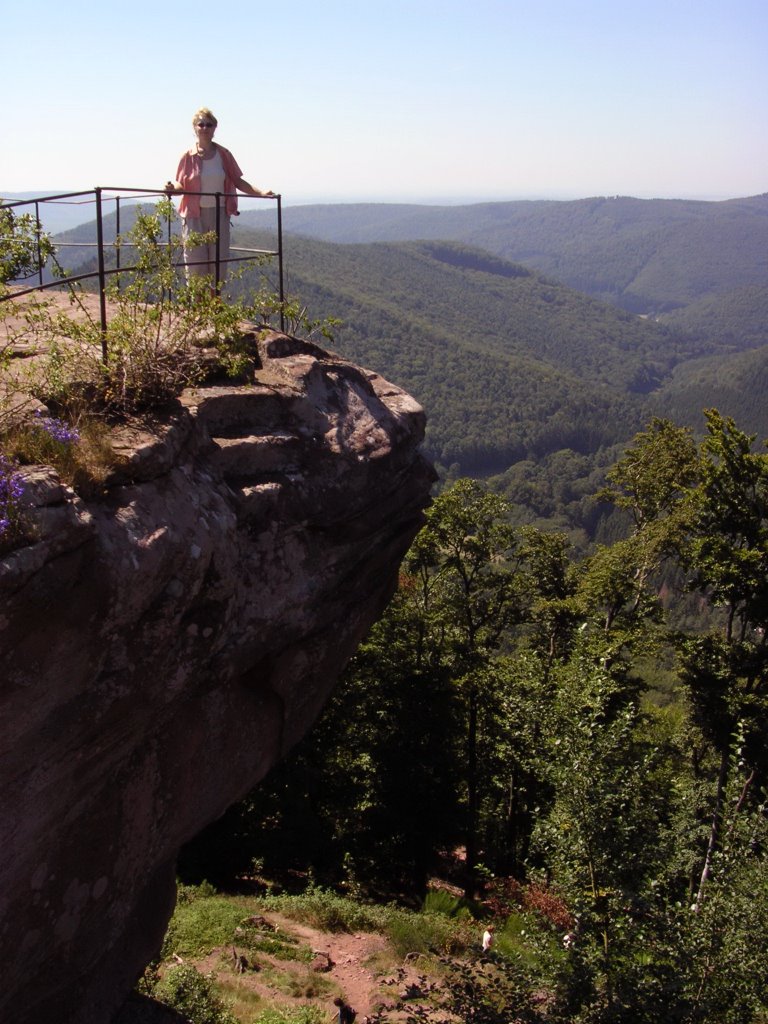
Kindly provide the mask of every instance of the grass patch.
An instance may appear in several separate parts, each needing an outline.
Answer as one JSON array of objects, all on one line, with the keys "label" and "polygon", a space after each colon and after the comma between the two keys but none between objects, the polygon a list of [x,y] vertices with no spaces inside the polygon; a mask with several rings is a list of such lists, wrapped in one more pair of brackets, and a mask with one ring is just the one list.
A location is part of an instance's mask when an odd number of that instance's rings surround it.
[{"label": "grass patch", "polygon": [[322,930],[332,932],[349,932],[364,931],[384,933],[393,945],[398,955],[403,956],[410,952],[435,953],[440,955],[459,954],[472,945],[473,934],[467,913],[450,918],[443,913],[412,912],[392,905],[380,906],[367,905],[316,887],[312,887],[302,894],[282,894],[265,898],[260,901],[262,906]]},{"label": "grass patch", "polygon": [[218,946],[231,943],[235,928],[242,922],[243,913],[241,908],[224,896],[207,896],[178,904],[169,924],[161,954],[165,958],[175,953],[186,957],[204,955]]},{"label": "grass patch", "polygon": [[270,1007],[262,995],[243,983],[241,977],[227,974],[218,974],[212,981],[212,986],[216,995],[231,1011],[238,1021],[253,1021],[257,1015]]},{"label": "grass patch", "polygon": [[292,999],[314,999],[326,997],[329,993],[335,990],[334,984],[328,979],[307,967],[301,967],[297,970],[284,970],[271,966],[264,966],[260,972],[260,976],[264,983],[276,991]]},{"label": "grass patch", "polygon": [[381,930],[386,917],[386,908],[365,905],[318,887],[310,887],[302,894],[281,894],[263,898],[260,902],[264,909],[279,912],[297,921],[305,923],[324,931],[337,932],[372,931]]},{"label": "grass patch", "polygon": [[328,1014],[318,1007],[308,1006],[302,1006],[293,1008],[280,1008],[274,1007],[266,1009],[253,1019],[253,1024],[328,1024]]},{"label": "grass patch", "polygon": [[426,913],[416,913],[392,907],[389,911],[388,919],[383,930],[399,955],[404,956],[410,953],[426,953],[440,955],[458,955],[466,951],[473,943],[474,933],[467,918],[457,919],[448,918],[444,914]]},{"label": "grass patch", "polygon": [[535,914],[523,912],[513,912],[507,918],[502,928],[497,930],[494,947],[497,953],[509,960],[517,962],[524,968],[531,971],[540,972],[545,964],[551,964],[563,959],[566,955],[558,935],[542,924]]},{"label": "grass patch", "polygon": [[251,936],[237,935],[237,942],[252,952],[262,953],[280,960],[302,963],[309,963],[313,956],[311,949],[306,946],[300,946],[293,940],[262,934]]},{"label": "grass patch", "polygon": [[55,469],[63,482],[86,496],[102,487],[117,459],[111,444],[109,426],[103,419],[85,412],[64,419],[37,413],[7,431],[0,440],[0,448],[20,465],[48,465]]}]

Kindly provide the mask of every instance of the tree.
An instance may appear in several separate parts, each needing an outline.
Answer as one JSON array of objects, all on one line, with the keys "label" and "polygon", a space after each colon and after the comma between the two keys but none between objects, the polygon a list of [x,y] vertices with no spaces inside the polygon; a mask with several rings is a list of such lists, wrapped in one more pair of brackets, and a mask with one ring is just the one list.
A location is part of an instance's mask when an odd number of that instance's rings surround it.
[{"label": "tree", "polygon": [[711,826],[695,904],[702,902],[721,834],[724,802],[729,780],[729,749],[738,724],[745,730],[745,756],[755,769],[757,782],[763,782],[768,764],[763,743],[768,720],[768,454],[753,451],[754,438],[739,430],[732,419],[723,417],[715,410],[706,411],[708,435],[702,445],[702,460],[699,483],[690,493],[691,528],[682,558],[689,575],[689,588],[705,595],[712,605],[724,611],[723,631],[680,639],[681,678],[689,690],[696,720],[721,757],[712,809]]},{"label": "tree", "polygon": [[646,430],[637,434],[623,456],[607,474],[608,485],[601,491],[601,497],[628,511],[632,517],[635,534],[659,520],[672,519],[670,526],[677,525],[680,500],[688,487],[696,480],[698,471],[698,457],[691,430],[677,426],[668,420],[654,417]]},{"label": "tree", "polygon": [[347,882],[365,889],[425,892],[428,871],[434,868],[436,852],[453,844],[459,838],[461,815],[458,803],[457,753],[462,740],[457,696],[444,666],[424,656],[420,624],[413,600],[414,581],[403,574],[398,594],[350,663],[337,690],[311,739],[312,757],[322,764],[325,791],[320,797],[320,806],[333,831],[333,842]]},{"label": "tree", "polygon": [[419,598],[434,654],[449,670],[462,697],[466,718],[465,772],[467,801],[466,849],[468,895],[474,891],[477,860],[480,770],[478,757],[480,704],[485,696],[492,696],[492,688],[483,686],[484,673],[509,628],[521,619],[524,602],[518,565],[514,561],[518,547],[506,502],[470,479],[461,479],[450,489],[438,497],[427,513],[427,523],[414,542],[406,564],[419,582]]},{"label": "tree", "polygon": [[35,218],[30,214],[17,214],[13,209],[3,205],[0,199],[0,295],[2,295],[7,283],[37,272],[39,268],[43,267],[54,250],[48,235],[41,231]]},{"label": "tree", "polygon": [[731,418],[724,418],[714,409],[706,412],[708,436],[704,441],[700,483],[692,495],[693,528],[686,559],[687,566],[692,573],[690,586],[708,594],[713,604],[723,606],[726,612],[725,638],[728,643],[743,642],[761,630],[761,647],[765,647],[764,631],[768,625],[768,454],[753,451],[754,437],[740,431]]},{"label": "tree", "polygon": [[576,598],[581,570],[570,560],[570,543],[566,535],[558,533],[546,533],[530,527],[521,530],[522,542],[520,551],[524,562],[525,586],[532,599],[530,614],[533,647],[552,664],[555,659],[565,657],[572,643],[573,631],[584,616]]},{"label": "tree", "polygon": [[668,420],[654,418],[646,431],[638,433],[624,455],[607,474],[608,485],[598,495],[627,512],[632,522],[631,534],[608,547],[599,547],[589,566],[583,586],[586,596],[604,607],[604,629],[606,633],[613,628],[619,615],[628,623],[652,613],[656,600],[652,585],[655,576],[665,561],[677,554],[687,529],[690,514],[685,501],[688,490],[698,477],[699,460],[690,429],[677,427]]},{"label": "tree", "polygon": [[314,729],[251,794],[187,847],[181,862],[185,881],[214,880],[247,872],[253,859],[263,861],[268,871],[303,870],[326,883],[344,884],[355,893],[405,893],[423,895],[437,852],[461,840],[460,779],[456,772],[463,740],[457,694],[444,667],[424,655],[421,619],[414,601],[415,582],[403,573],[396,596],[350,662]]}]

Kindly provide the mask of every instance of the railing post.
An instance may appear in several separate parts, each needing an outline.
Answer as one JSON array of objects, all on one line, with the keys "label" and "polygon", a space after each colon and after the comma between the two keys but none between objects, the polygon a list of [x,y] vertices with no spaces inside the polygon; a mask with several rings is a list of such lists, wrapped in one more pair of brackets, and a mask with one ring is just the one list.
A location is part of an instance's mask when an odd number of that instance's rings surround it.
[{"label": "railing post", "polygon": [[102,358],[105,363],[107,359],[107,324],[106,301],[106,279],[104,257],[103,223],[102,212],[102,187],[95,187],[97,223],[98,274],[99,283],[100,313],[102,344]]},{"label": "railing post", "polygon": [[281,194],[277,194],[277,219],[278,241],[279,284],[280,312],[280,318],[281,332],[285,333],[284,291],[283,252],[282,219]]},{"label": "railing post", "polygon": [[220,203],[221,193],[217,192],[216,195],[216,248],[215,271],[215,283],[216,295],[219,291],[220,275],[220,237],[221,215]]},{"label": "railing post", "polygon": [[172,273],[169,279],[169,300],[172,300],[174,292],[174,286],[177,280],[176,269],[172,244],[172,238],[171,219],[172,215],[171,210],[172,204],[170,198],[170,194],[166,192],[166,196],[168,203],[167,222],[166,227],[167,243],[169,259],[169,263]]},{"label": "railing post", "polygon": [[39,201],[35,200],[36,239],[39,284],[42,289],[43,285],[43,267],[40,241],[41,237],[41,225],[39,211]]},{"label": "railing post", "polygon": [[119,272],[121,268],[121,253],[120,236],[121,226],[120,213],[121,209],[120,202],[120,196],[115,196],[116,217],[115,238],[116,260],[116,268],[118,272],[116,278],[118,293],[121,289],[120,278]]}]

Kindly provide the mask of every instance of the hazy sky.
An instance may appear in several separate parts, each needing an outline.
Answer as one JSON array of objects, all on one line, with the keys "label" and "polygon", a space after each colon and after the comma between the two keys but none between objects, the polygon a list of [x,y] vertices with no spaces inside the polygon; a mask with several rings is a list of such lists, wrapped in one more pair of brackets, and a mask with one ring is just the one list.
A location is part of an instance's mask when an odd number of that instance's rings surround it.
[{"label": "hazy sky", "polygon": [[179,155],[193,143],[191,116],[200,105],[210,106],[220,121],[216,140],[232,149],[248,181],[282,193],[286,202],[570,198],[609,194],[718,199],[768,191],[768,0],[275,0],[228,4],[191,0],[178,4],[141,0],[115,5],[39,0],[33,5],[17,3],[2,16],[5,143],[0,150],[0,192],[120,186],[158,187],[175,174]]}]

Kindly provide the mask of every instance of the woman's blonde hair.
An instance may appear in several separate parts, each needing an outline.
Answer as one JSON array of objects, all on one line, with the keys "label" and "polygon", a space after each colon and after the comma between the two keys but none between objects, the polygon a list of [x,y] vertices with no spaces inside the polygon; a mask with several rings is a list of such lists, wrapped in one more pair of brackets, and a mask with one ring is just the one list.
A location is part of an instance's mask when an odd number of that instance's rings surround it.
[{"label": "woman's blonde hair", "polygon": [[217,119],[209,108],[201,108],[193,115],[192,122],[193,127],[196,127],[198,121],[201,119],[210,120],[216,127],[218,123]]}]

